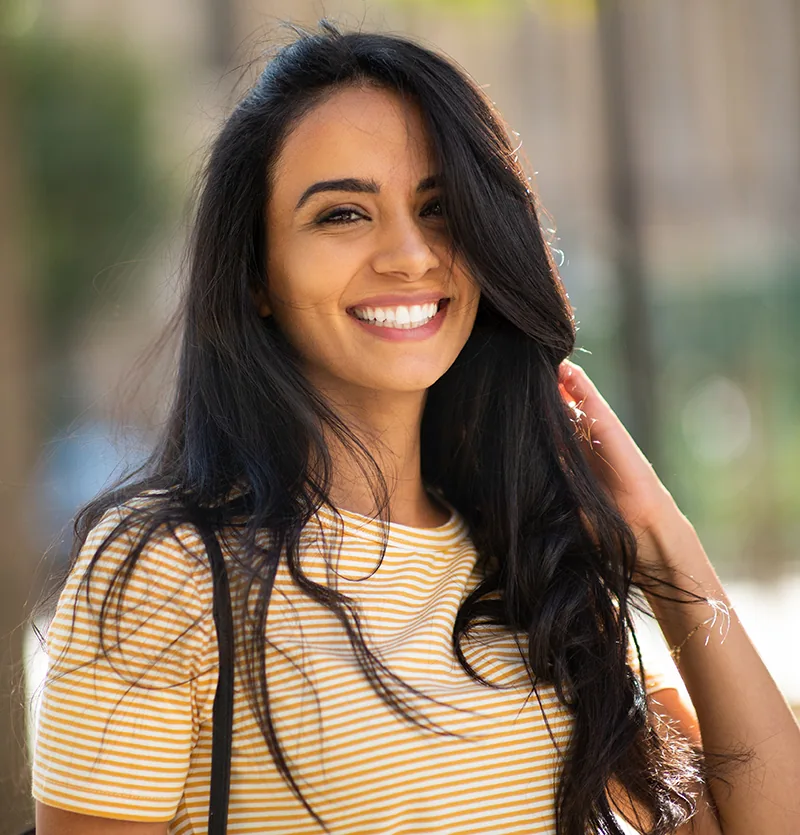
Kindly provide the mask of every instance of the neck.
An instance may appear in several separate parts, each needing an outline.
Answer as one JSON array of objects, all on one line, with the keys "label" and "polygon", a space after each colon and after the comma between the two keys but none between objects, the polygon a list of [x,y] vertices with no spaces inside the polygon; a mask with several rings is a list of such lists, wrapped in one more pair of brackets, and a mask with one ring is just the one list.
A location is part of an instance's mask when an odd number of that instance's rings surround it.
[{"label": "neck", "polygon": [[[422,480],[420,430],[427,391],[387,392],[366,391],[360,396],[325,393],[328,400],[342,419],[375,459],[385,480],[389,497],[389,521],[416,527],[436,527],[445,523],[449,517],[449,511],[437,503],[425,489]],[[372,473],[362,471],[360,457],[354,458],[326,428],[325,434],[334,467],[330,493],[333,504],[338,508],[369,516],[374,515],[377,509],[370,483]]]}]

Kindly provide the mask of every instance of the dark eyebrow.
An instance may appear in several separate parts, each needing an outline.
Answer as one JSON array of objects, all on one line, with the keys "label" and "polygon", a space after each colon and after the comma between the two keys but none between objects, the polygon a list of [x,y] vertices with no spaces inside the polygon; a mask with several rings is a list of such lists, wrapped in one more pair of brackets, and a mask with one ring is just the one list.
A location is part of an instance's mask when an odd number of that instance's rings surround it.
[{"label": "dark eyebrow", "polygon": [[[380,186],[373,179],[345,178],[315,182],[303,192],[296,205],[295,211],[297,211],[314,195],[322,192],[337,191],[379,194]],[[416,189],[417,193],[428,191],[437,187],[437,178],[432,175],[420,181]]]}]

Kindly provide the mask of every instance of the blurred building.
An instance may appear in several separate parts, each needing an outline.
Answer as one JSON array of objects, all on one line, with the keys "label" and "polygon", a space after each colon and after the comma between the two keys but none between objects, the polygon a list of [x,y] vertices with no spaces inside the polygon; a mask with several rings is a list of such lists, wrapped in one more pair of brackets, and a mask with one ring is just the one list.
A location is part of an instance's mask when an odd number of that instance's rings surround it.
[{"label": "blurred building", "polygon": [[[29,522],[21,526],[14,509],[5,511],[32,543],[8,537],[2,561],[7,573],[39,557],[61,532],[61,550],[52,547],[44,562],[65,557],[70,516],[125,463],[135,464],[166,403],[170,357],[149,369],[144,385],[131,390],[124,382],[160,333],[176,302],[191,191],[210,141],[231,106],[262,67],[264,53],[291,36],[278,28],[281,19],[312,26],[325,15],[347,27],[409,33],[450,56],[470,72],[504,115],[545,207],[542,224],[552,229],[558,262],[580,324],[579,344],[595,347],[598,377],[620,343],[618,260],[622,233],[635,235],[646,292],[643,306],[657,309],[644,328],[658,362],[653,374],[665,396],[657,410],[667,465],[659,472],[698,524],[707,551],[726,573],[738,567],[773,586],[734,586],[765,659],[794,703],[800,704],[800,683],[786,663],[797,627],[798,582],[777,584],[787,568],[800,566],[800,378],[795,360],[800,348],[800,116],[800,4],[795,0],[424,0],[67,0],[13,0],[12,35],[49,31],[77,42],[97,42],[133,54],[149,80],[152,144],[174,208],[158,239],[128,261],[109,264],[116,281],[99,285],[78,335],[49,368],[23,369],[20,344],[36,345],[38,323],[6,309],[5,348],[17,373],[13,397],[32,399],[15,413],[4,409],[2,430],[12,454],[26,445],[38,449]],[[33,404],[41,378],[60,375],[69,364],[71,372],[66,425],[54,436],[37,437],[46,406]],[[624,116],[609,106],[608,31],[600,25],[599,9],[620,9],[613,22]],[[1,634],[11,634],[21,620],[27,580],[6,583]],[[636,212],[631,229],[623,230],[613,207],[622,167]],[[6,495],[25,479],[19,456],[0,473]],[[10,299],[21,299],[29,274],[22,249]],[[612,403],[620,402],[612,373],[599,382]],[[626,136],[624,158],[615,157],[609,137]],[[132,283],[138,291],[119,302],[117,286]],[[19,737],[17,717],[0,735]],[[15,173],[11,152],[4,157],[6,175]],[[5,273],[16,262],[4,254]]]},{"label": "blurred building", "polygon": [[[100,0],[51,0],[39,13],[63,31],[118,40],[140,51],[153,76],[162,79],[159,128],[176,175],[190,177],[202,158],[198,152],[235,98],[231,92],[243,66],[276,40],[287,37],[276,29],[281,18],[312,25],[324,13],[349,25],[409,32],[454,57],[482,84],[506,118],[535,174],[535,184],[559,234],[565,260],[562,270],[573,298],[593,300],[609,292],[608,264],[615,232],[608,218],[607,154],[598,30],[593,3],[536,1],[458,5],[438,2],[322,3],[305,0],[223,0],[117,3]],[[631,163],[635,171],[647,268],[659,285],[720,280],[768,281],[772,273],[767,262],[799,251],[800,203],[800,7],[795,0],[762,0],[757,4],[734,0],[635,2],[627,0],[622,34],[632,138]],[[96,368],[101,389],[121,368],[103,338]],[[142,323],[132,311],[129,320],[134,342],[145,339]],[[113,328],[122,350],[129,350],[124,321],[116,320]],[[251,79],[259,61],[243,75]]]}]

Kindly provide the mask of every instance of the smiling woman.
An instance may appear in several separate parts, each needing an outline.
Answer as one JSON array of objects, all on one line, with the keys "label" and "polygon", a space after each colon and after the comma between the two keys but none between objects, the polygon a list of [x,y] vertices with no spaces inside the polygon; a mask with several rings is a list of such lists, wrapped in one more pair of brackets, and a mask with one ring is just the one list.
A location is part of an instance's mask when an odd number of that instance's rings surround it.
[{"label": "smiling woman", "polygon": [[[217,642],[218,584],[228,578],[232,605],[233,713],[230,747],[229,832],[357,835],[488,832],[620,835],[620,816],[650,835],[796,832],[800,744],[797,726],[735,617],[722,637],[709,613],[731,610],[693,530],[606,402],[569,356],[576,340],[573,314],[538,222],[535,201],[501,120],[477,85],[449,60],[402,37],[341,31],[325,22],[279,51],[226,122],[210,156],[194,226],[186,299],[178,314],[183,336],[174,401],[160,442],[145,466],[89,503],[77,517],[72,568],[47,635],[50,666],[41,706],[33,775],[40,835],[184,835],[209,832],[212,740],[220,675],[231,672]],[[631,617],[645,593],[671,645],[698,714],[642,662]],[[729,771],[723,791],[718,779],[726,751],[750,749],[749,771]]]},{"label": "smiling woman", "polygon": [[304,374],[317,389],[346,408],[372,410],[377,398],[394,400],[399,390],[417,395],[407,401],[410,417],[421,410],[421,394],[445,373],[462,350],[472,330],[480,296],[479,287],[454,252],[444,216],[442,187],[437,185],[435,156],[419,106],[409,97],[367,82],[338,88],[295,124],[275,165],[265,219],[267,241],[266,284],[257,293],[260,315],[273,315],[277,326],[300,354]]}]

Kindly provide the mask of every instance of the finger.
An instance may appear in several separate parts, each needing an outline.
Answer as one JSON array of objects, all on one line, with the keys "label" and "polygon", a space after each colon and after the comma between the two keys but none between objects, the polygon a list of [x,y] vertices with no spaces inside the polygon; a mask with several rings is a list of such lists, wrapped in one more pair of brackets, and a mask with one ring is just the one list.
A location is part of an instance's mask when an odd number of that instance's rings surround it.
[{"label": "finger", "polygon": [[576,433],[582,443],[586,443],[590,446],[592,445],[591,430],[591,422],[586,414],[581,407],[581,403],[576,401],[563,385],[559,383],[559,390],[562,396],[563,401],[569,410],[571,420],[575,428]]},{"label": "finger", "polygon": [[568,360],[564,360],[559,367],[559,380],[567,389],[570,393],[587,392],[592,385],[590,380],[584,369],[576,364]]},{"label": "finger", "polygon": [[608,468],[616,472],[607,459],[618,460],[631,455],[631,450],[635,451],[636,457],[646,462],[647,460],[614,411],[582,368],[571,361],[563,380],[565,390],[577,402],[577,408],[582,411],[584,416],[580,425],[586,428],[588,436],[587,441],[596,454],[600,446],[607,454],[605,464]]},{"label": "finger", "polygon": [[566,404],[570,406],[574,406],[576,402],[572,394],[568,392],[564,384],[559,382],[558,387],[562,397]]},{"label": "finger", "polygon": [[564,381],[567,377],[571,376],[573,372],[573,368],[574,364],[568,359],[564,359],[559,365],[558,369],[558,373],[559,381]]},{"label": "finger", "polygon": [[613,412],[608,404],[583,368],[566,360],[562,362],[570,364],[564,369],[561,381],[567,393],[575,400],[579,407],[592,416],[596,420],[603,420],[610,422]]},{"label": "finger", "polygon": [[564,365],[563,362],[559,369],[559,383],[563,386],[566,393],[572,400],[581,403],[585,402],[588,398],[594,398],[598,393],[585,371],[581,367],[571,363]]}]

